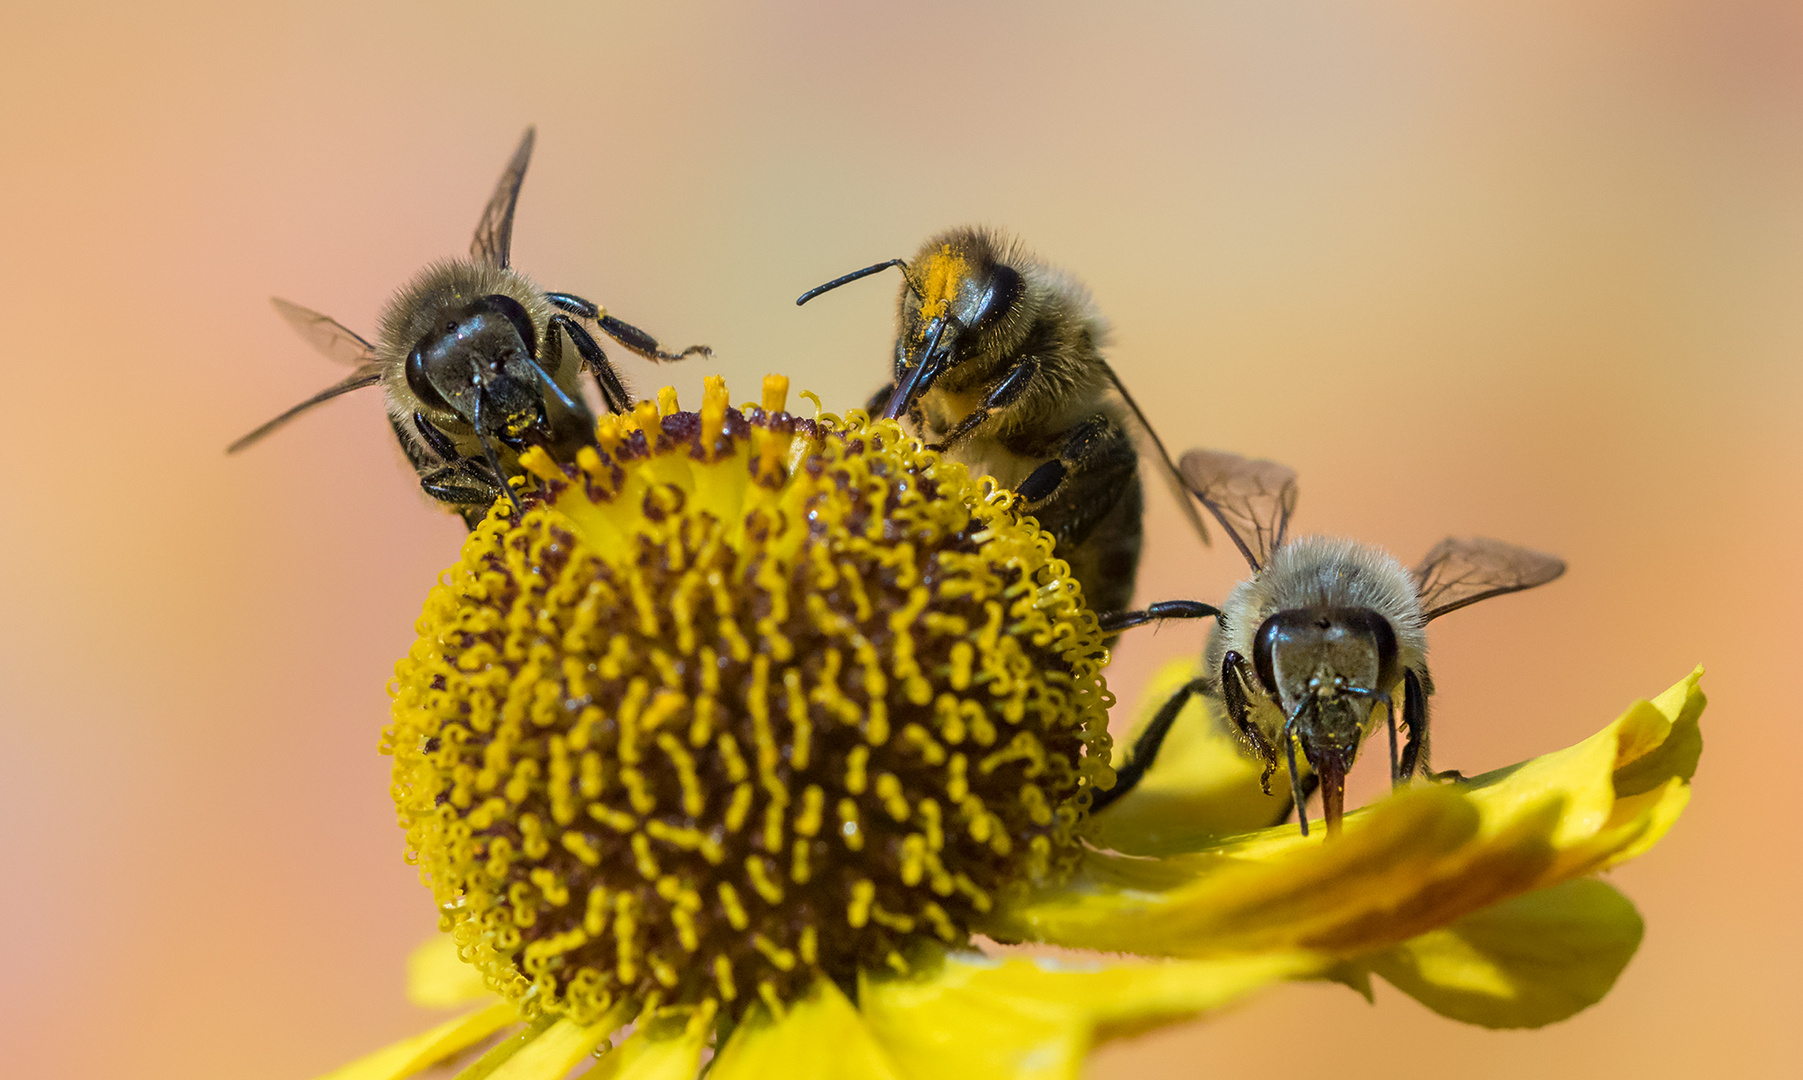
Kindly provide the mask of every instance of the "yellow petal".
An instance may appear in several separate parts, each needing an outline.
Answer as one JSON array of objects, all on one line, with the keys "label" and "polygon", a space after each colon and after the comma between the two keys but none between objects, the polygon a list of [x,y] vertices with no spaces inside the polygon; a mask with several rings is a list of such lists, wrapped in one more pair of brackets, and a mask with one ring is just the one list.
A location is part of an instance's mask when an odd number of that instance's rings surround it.
[{"label": "yellow petal", "polygon": [[447,1008],[492,998],[494,994],[486,988],[479,970],[458,958],[454,940],[447,934],[438,934],[410,953],[407,963],[407,997],[415,1004],[426,1007]]},{"label": "yellow petal", "polygon": [[[1245,755],[1228,733],[1215,700],[1193,694],[1166,736],[1154,765],[1131,792],[1090,820],[1086,833],[1095,845],[1134,855],[1155,855],[1194,850],[1221,837],[1247,832],[1269,825],[1288,804],[1285,799],[1265,794],[1260,785],[1261,766]],[[1121,767],[1136,735],[1168,700],[1200,671],[1195,660],[1179,660],[1162,668],[1144,690],[1138,717],[1129,732],[1116,740],[1115,768]]]},{"label": "yellow petal", "polygon": [[442,1024],[424,1033],[398,1042],[327,1074],[320,1080],[396,1080],[416,1074],[497,1032],[518,1019],[516,1008],[505,1003],[498,1003]]},{"label": "yellow petal", "polygon": [[1612,986],[1641,941],[1643,923],[1631,903],[1609,885],[1587,877],[1501,903],[1367,959],[1368,968],[1441,1015],[1490,1028],[1536,1027],[1562,1020],[1600,1000]]},{"label": "yellow petal", "polygon": [[575,1066],[592,1055],[595,1050],[620,1024],[611,1013],[608,1019],[585,1026],[566,1020],[557,1020],[510,1055],[494,1071],[483,1074],[486,1080],[560,1080]]},{"label": "yellow petal", "polygon": [[903,1080],[903,1075],[894,1066],[843,993],[829,982],[819,981],[808,998],[788,1008],[783,1018],[773,1021],[761,1007],[753,1011],[728,1040],[711,1068],[708,1080]]},{"label": "yellow petal", "polygon": [[581,1080],[692,1080],[698,1072],[700,1056],[709,1030],[697,1024],[693,1030],[659,1031],[655,1036],[641,1028],[617,1048],[606,1053],[594,1069],[581,1075]]},{"label": "yellow petal", "polygon": [[1193,958],[1302,947],[1348,958],[1399,944],[1496,902],[1592,872],[1644,850],[1670,827],[1688,798],[1688,770],[1694,770],[1695,722],[1703,703],[1694,674],[1656,702],[1638,703],[1607,729],[1575,746],[1462,784],[1419,784],[1347,816],[1344,835],[1330,842],[1319,831],[1305,840],[1291,824],[1192,854],[1145,860],[1092,852],[1074,881],[1001,913],[993,925],[1003,937],[1114,951]]},{"label": "yellow petal", "polygon": [[1213,961],[1075,965],[1047,959],[950,958],[928,979],[872,982],[865,987],[861,1005],[867,1024],[905,1076],[914,1080],[969,1077],[973,1080],[1073,1080],[1081,1075],[1084,1058],[1096,1042],[1197,1015],[1269,982],[1317,972],[1319,960],[1289,953]]}]

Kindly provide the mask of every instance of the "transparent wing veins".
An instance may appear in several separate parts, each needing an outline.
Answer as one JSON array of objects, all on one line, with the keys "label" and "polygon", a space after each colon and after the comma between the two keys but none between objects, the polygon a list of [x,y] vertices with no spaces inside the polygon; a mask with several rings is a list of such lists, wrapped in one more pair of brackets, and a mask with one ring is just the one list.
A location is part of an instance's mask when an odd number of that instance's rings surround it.
[{"label": "transparent wing veins", "polygon": [[476,262],[504,269],[509,266],[511,238],[515,206],[535,141],[535,129],[529,126],[509,163],[501,176],[476,228],[470,251]]},{"label": "transparent wing veins", "polygon": [[363,366],[346,378],[294,406],[231,444],[226,450],[226,454],[235,454],[265,437],[297,416],[319,404],[348,392],[379,383],[383,378],[380,364],[372,363]]},{"label": "transparent wing veins", "polygon": [[1530,588],[1552,581],[1565,571],[1565,563],[1556,557],[1505,542],[1484,538],[1448,538],[1435,545],[1413,572],[1426,621],[1491,597]]},{"label": "transparent wing veins", "polygon": [[1296,471],[1273,461],[1248,459],[1225,451],[1193,449],[1183,453],[1177,469],[1195,497],[1213,514],[1255,571],[1262,569],[1276,550],[1283,544],[1298,495]]},{"label": "transparent wing veins", "polygon": [[328,358],[342,363],[357,365],[368,363],[374,359],[375,350],[370,342],[331,318],[281,298],[271,298],[271,302],[277,313],[317,351]]},{"label": "transparent wing veins", "polygon": [[1203,543],[1210,544],[1210,537],[1205,523],[1190,497],[1184,481],[1161,440],[1113,368],[1104,361],[1102,367],[1137,425],[1141,436],[1150,441],[1157,454],[1157,467]]}]

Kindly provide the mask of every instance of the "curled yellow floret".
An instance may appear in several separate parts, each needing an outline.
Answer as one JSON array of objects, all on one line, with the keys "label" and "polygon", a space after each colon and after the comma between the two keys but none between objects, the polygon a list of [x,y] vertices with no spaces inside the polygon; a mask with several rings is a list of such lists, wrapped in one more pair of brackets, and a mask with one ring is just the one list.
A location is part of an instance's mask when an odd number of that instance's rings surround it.
[{"label": "curled yellow floret", "polygon": [[737,1016],[755,1004],[779,1015],[823,980],[855,993],[860,971],[910,972],[925,951],[963,946],[991,913],[1067,878],[1084,854],[1078,835],[1092,789],[1110,784],[1100,632],[1048,536],[1015,512],[1011,495],[922,449],[892,422],[786,414],[786,380],[771,378],[761,405],[730,409],[722,381],[710,378],[700,412],[681,412],[672,393],[601,423],[596,444],[566,467],[529,451],[521,517],[501,502],[425,605],[416,645],[398,666],[390,749],[399,822],[463,957],[528,1014],[592,1025],[614,1015]]}]

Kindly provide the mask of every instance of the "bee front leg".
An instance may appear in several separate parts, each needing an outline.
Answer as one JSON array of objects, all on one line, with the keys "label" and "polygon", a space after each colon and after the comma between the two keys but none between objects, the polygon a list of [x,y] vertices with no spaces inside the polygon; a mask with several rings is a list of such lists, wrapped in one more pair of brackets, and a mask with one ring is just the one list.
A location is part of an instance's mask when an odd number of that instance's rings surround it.
[{"label": "bee front leg", "polygon": [[606,313],[603,308],[583,298],[567,293],[550,292],[545,294],[551,304],[577,317],[594,321],[607,334],[627,349],[650,360],[668,362],[683,359],[691,355],[713,356],[711,348],[704,345],[693,345],[678,353],[667,353],[651,335]]},{"label": "bee front leg", "polygon": [[1235,733],[1242,742],[1264,766],[1260,779],[1261,788],[1266,795],[1272,794],[1268,783],[1276,769],[1278,761],[1275,750],[1250,717],[1250,703],[1245,690],[1251,679],[1244,657],[1236,651],[1230,650],[1224,654],[1220,676],[1223,702]]},{"label": "bee front leg", "polygon": [[1424,771],[1428,770],[1427,755],[1428,746],[1427,741],[1428,713],[1427,696],[1417,673],[1410,667],[1405,672],[1403,721],[1408,730],[1408,735],[1401,752],[1398,774],[1402,782],[1412,777],[1418,764]]},{"label": "bee front leg", "polygon": [[1096,611],[1113,611],[1126,607],[1131,600],[1141,546],[1143,498],[1137,470],[1138,453],[1125,431],[1105,414],[1093,414],[1069,430],[1046,439],[1006,443],[1007,451],[1028,459],[1051,457],[1032,471],[1015,489],[1025,504],[1022,512],[1032,515],[1055,540],[1057,556],[1066,560],[1083,590],[1084,601]]},{"label": "bee front leg", "polygon": [[692,345],[677,353],[666,352],[651,335],[640,329],[604,313],[597,321],[600,328],[616,341],[634,353],[651,360],[669,362],[680,360],[692,355],[699,355],[709,358],[713,355],[712,349],[704,345]]},{"label": "bee front leg", "polygon": [[932,450],[943,452],[970,435],[973,431],[997,412],[1009,407],[1040,377],[1041,365],[1037,358],[1027,357],[1007,371],[987,392],[981,404],[951,429],[938,444],[927,447]]},{"label": "bee front leg", "polygon": [[434,499],[449,505],[463,517],[471,530],[486,516],[487,510],[501,493],[491,485],[454,466],[446,466],[420,476],[421,489]]},{"label": "bee front leg", "polygon": [[618,372],[593,337],[577,322],[565,315],[553,315],[550,321],[554,329],[560,328],[569,336],[584,364],[594,377],[607,410],[615,414],[623,414],[631,408],[632,399]]},{"label": "bee front leg", "polygon": [[1170,729],[1192,696],[1197,693],[1206,693],[1207,685],[1204,679],[1195,679],[1182,686],[1160,709],[1135,740],[1129,760],[1117,770],[1115,787],[1095,794],[1090,805],[1090,812],[1094,813],[1108,806],[1133,790],[1153,764]]},{"label": "bee front leg", "polygon": [[[483,463],[461,457],[452,439],[417,410],[411,419],[419,440],[409,438],[402,426],[391,417],[391,425],[407,456],[419,476],[422,490],[435,500],[447,504],[464,518],[466,525],[472,530],[482,521],[493,502],[503,494],[499,478],[492,475]],[[428,448],[436,458],[427,455]]]}]

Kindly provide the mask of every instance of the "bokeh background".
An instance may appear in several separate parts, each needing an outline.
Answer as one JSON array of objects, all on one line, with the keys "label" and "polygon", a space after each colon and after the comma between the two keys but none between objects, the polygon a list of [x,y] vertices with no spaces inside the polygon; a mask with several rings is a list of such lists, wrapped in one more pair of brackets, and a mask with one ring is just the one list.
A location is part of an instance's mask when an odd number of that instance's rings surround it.
[{"label": "bokeh background", "polygon": [[[1095,1078],[1244,1075],[1250,1070],[1364,1076],[1778,1075],[1794,1068],[1803,943],[1796,822],[1803,448],[1803,8],[1759,0],[1073,5],[27,4],[12,0],[0,21],[0,893],[0,1059],[10,1077],[307,1078],[429,1021],[401,998],[401,958],[435,923],[394,828],[378,741],[388,677],[431,581],[455,557],[462,526],[420,498],[369,393],[327,406],[240,459],[222,456],[226,442],[340,375],[273,316],[265,298],[282,294],[368,331],[388,294],[430,258],[460,254],[500,167],[529,121],[541,132],[514,234],[516,262],[547,285],[590,295],[673,344],[707,341],[742,398],[772,369],[848,408],[881,381],[896,282],[880,281],[795,309],[800,290],[968,221],[1005,226],[1087,282],[1118,331],[1111,355],[1171,444],[1227,447],[1295,464],[1304,480],[1298,528],[1356,534],[1412,559],[1446,533],[1498,535],[1567,556],[1565,580],[1436,623],[1437,763],[1477,772],[1572,742],[1706,662],[1706,752],[1688,816],[1658,850],[1614,875],[1649,923],[1644,945],[1607,1001],[1540,1033],[1491,1033],[1447,1022],[1381,985],[1375,1008],[1339,986],[1279,987],[1231,1014],[1108,1047],[1091,1065]],[[1219,597],[1244,571],[1231,547],[1199,548],[1168,501],[1155,501],[1141,595]],[[1200,648],[1197,626],[1131,636],[1112,678],[1127,703],[1156,664]],[[693,400],[706,369],[628,363],[640,390],[671,381]]]}]

